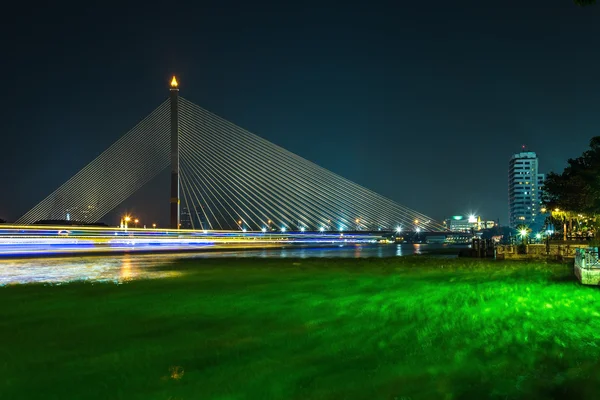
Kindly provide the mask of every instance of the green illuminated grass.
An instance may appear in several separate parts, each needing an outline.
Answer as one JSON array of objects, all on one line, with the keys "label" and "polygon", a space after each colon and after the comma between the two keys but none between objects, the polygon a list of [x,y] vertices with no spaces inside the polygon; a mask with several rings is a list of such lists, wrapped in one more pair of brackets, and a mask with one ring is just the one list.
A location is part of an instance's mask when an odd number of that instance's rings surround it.
[{"label": "green illuminated grass", "polygon": [[407,257],[363,260],[220,259],[183,262],[173,267],[183,275],[170,279],[131,282],[122,285],[79,283],[56,286],[29,285],[0,288],[0,399],[16,399],[356,399],[373,399],[598,398],[600,385],[600,290],[578,285],[569,265]]}]

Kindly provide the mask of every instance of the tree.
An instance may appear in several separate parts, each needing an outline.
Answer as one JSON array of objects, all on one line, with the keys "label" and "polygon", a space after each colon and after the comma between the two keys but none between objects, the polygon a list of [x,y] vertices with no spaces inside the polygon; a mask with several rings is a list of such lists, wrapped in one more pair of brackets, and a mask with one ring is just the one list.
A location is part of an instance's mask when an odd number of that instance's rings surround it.
[{"label": "tree", "polygon": [[0,225],[2,223],[6,223],[6,221],[0,218]]},{"label": "tree", "polygon": [[579,5],[580,6],[585,6],[592,5],[596,3],[596,0],[574,0],[575,4]]},{"label": "tree", "polygon": [[589,229],[600,214],[600,137],[595,137],[590,140],[590,149],[584,152],[580,157],[568,160],[568,165],[561,174],[551,172],[547,175],[542,199],[545,207],[551,211],[553,225],[563,225],[566,236],[568,223],[569,231],[573,231],[573,223],[576,222],[575,226],[579,228],[582,222],[585,228]]},{"label": "tree", "polygon": [[586,214],[595,215],[600,214],[600,136],[591,139],[590,144],[590,150],[586,151],[579,157],[575,159],[569,159],[567,166],[561,174],[552,172],[548,174],[545,181],[543,202],[545,207],[552,210],[556,208],[581,214]]}]

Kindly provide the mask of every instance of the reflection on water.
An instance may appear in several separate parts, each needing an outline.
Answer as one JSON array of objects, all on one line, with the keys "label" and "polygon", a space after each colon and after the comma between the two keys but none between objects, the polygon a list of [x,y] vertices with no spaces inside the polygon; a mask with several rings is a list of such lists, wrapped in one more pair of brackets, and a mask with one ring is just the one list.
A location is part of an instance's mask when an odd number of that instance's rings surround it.
[{"label": "reflection on water", "polygon": [[130,280],[134,277],[134,273],[132,264],[131,257],[130,255],[126,255],[122,260],[122,264],[120,270],[120,280],[122,281],[126,281]]},{"label": "reflection on water", "polygon": [[267,249],[239,251],[223,251],[192,253],[164,254],[137,254],[75,257],[23,259],[8,259],[0,260],[0,285],[31,283],[37,282],[44,283],[58,283],[78,280],[87,281],[106,281],[123,282],[136,279],[150,279],[171,277],[181,274],[175,271],[166,271],[156,267],[166,266],[182,259],[235,257],[244,258],[252,257],[265,258],[306,258],[310,257],[325,258],[342,258],[391,257],[425,253],[431,249],[437,249],[447,247],[444,245],[408,244],[400,245],[357,245],[323,248],[301,248]]},{"label": "reflection on water", "polygon": [[87,281],[107,281],[122,282],[134,279],[142,279],[165,278],[179,275],[181,273],[174,271],[165,271],[151,267],[163,266],[174,262],[178,259],[173,255],[120,255],[122,256],[91,257],[40,258],[32,259],[10,259],[0,261],[0,286],[9,284],[28,283],[58,283],[78,280]]}]

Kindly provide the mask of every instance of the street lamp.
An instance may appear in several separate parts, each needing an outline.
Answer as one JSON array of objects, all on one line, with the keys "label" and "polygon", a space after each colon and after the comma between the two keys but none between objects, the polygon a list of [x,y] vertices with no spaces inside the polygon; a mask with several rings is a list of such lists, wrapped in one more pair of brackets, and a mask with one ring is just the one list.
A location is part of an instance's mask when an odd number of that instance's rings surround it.
[{"label": "street lamp", "polygon": [[152,224],[153,228],[156,228],[156,223],[154,223]]},{"label": "street lamp", "polygon": [[527,237],[529,233],[528,229],[525,227],[523,227],[519,229],[518,233],[522,240],[522,244],[526,244],[527,240]]},{"label": "street lamp", "polygon": [[525,229],[521,229],[519,232],[522,237],[527,236],[527,230]]},{"label": "street lamp", "polygon": [[136,229],[137,228],[139,221],[140,220],[136,218],[134,221],[135,225]]}]

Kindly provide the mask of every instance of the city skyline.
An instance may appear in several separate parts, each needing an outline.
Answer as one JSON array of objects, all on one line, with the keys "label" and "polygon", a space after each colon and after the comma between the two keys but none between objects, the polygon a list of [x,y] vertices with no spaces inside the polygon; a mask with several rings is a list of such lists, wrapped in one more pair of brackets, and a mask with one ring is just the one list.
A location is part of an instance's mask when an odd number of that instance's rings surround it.
[{"label": "city skyline", "polygon": [[[197,45],[159,27],[159,9],[152,9],[130,23],[131,28],[117,26],[114,31],[104,29],[112,20],[102,9],[84,8],[74,24],[87,25],[76,38],[69,27],[54,25],[60,19],[61,9],[41,9],[17,15],[7,28],[27,27],[27,31],[7,44],[7,63],[0,68],[8,78],[3,106],[11,111],[1,122],[5,154],[0,163],[0,178],[11,195],[1,198],[0,217],[14,220],[74,174],[129,129],[158,102],[166,98],[165,91],[172,72],[181,75],[182,93],[210,110],[307,159],[398,202],[438,219],[472,212],[507,224],[506,160],[524,144],[543,160],[543,172],[560,171],[568,158],[581,154],[596,128],[595,106],[600,92],[600,85],[593,73],[600,64],[593,40],[599,32],[597,7],[582,9],[568,1],[540,2],[519,6],[517,16],[507,7],[469,3],[463,10],[440,4],[430,16],[424,5],[387,5],[366,15],[348,9],[324,19],[300,9],[301,19],[284,7],[260,14],[254,24],[240,25],[233,31],[223,28],[227,13],[217,7],[207,7],[202,15],[215,17],[201,28],[190,27],[187,37],[205,37],[206,32],[219,32]],[[465,25],[439,40],[450,20]],[[181,26],[191,26],[183,10],[173,10]],[[466,34],[477,29],[483,33],[479,39]],[[157,195],[156,201],[166,213],[165,200]],[[240,18],[253,11],[240,6]],[[131,29],[143,37],[133,48],[136,37]]]}]

